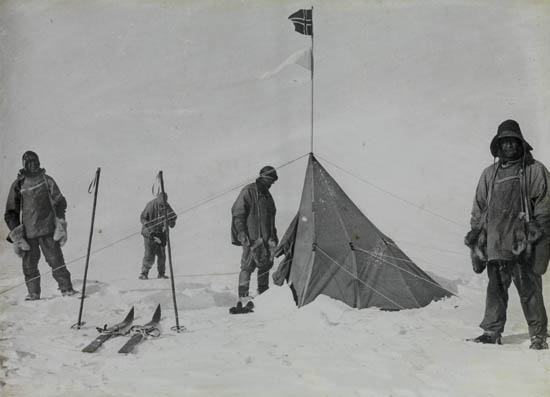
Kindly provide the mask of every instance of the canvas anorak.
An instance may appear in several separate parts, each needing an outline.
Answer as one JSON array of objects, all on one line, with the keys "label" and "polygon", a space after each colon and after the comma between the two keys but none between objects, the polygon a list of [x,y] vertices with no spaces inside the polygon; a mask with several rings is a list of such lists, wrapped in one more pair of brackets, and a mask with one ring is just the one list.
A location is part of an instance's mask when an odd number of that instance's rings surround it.
[{"label": "canvas anorak", "polygon": [[[55,228],[55,216],[64,219],[67,203],[65,198],[60,191],[54,179],[46,174],[44,168],[35,174],[30,175],[21,170],[16,180],[11,186],[6,204],[6,208],[4,217],[9,229],[12,230],[20,224],[24,224],[25,234],[26,238],[35,238],[47,235],[53,235]],[[52,205],[55,210],[55,215],[52,207]]]},{"label": "canvas anorak", "polygon": [[[514,260],[515,256],[512,250],[514,246],[516,235],[515,230],[520,227],[523,221],[521,213],[525,211],[525,205],[522,206],[522,197],[527,197],[531,221],[536,223],[545,236],[537,245],[539,251],[548,250],[547,242],[550,235],[550,197],[549,193],[550,179],[549,173],[543,164],[533,159],[531,155],[527,152],[524,167],[523,158],[506,164],[499,161],[486,168],[481,175],[476,191],[471,217],[471,228],[479,230],[485,228],[487,236],[487,260]],[[522,195],[522,188],[527,193]],[[548,263],[546,259],[545,270]],[[539,268],[542,264],[536,264]]]},{"label": "canvas anorak", "polygon": [[[140,216],[140,220],[142,225],[142,229],[141,234],[147,238],[152,238],[153,236],[157,236],[162,239],[164,235],[164,214],[163,199],[159,194],[159,196],[147,203]],[[168,226],[172,229],[175,225],[177,217],[170,205],[166,201],[168,221]]]},{"label": "canvas anorak", "polygon": [[268,189],[262,187],[261,183],[255,182],[244,186],[232,207],[232,219],[231,236],[232,244],[239,246],[243,245],[238,239],[238,234],[242,232],[246,233],[251,243],[261,238],[266,242],[272,240],[276,245],[278,242],[277,231],[275,225],[275,221],[276,209],[274,201]]}]

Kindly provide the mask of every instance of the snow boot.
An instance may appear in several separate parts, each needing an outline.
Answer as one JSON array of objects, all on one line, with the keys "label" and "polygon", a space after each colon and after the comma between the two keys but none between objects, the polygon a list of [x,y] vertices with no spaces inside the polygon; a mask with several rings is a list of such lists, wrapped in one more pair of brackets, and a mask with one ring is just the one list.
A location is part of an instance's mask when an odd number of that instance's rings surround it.
[{"label": "snow boot", "polygon": [[253,312],[254,306],[254,304],[252,300],[251,300],[246,303],[246,304],[243,308],[242,313],[248,313]]},{"label": "snow boot", "polygon": [[544,338],[537,336],[531,338],[531,344],[528,348],[535,350],[544,350],[548,349],[548,344],[544,339]]},{"label": "snow boot", "polygon": [[62,291],[62,296],[72,296],[78,294],[78,291],[77,291],[72,288],[70,288],[70,289]]},{"label": "snow boot", "polygon": [[243,304],[241,300],[239,300],[236,305],[236,306],[229,309],[229,313],[232,314],[244,314],[248,313],[253,312],[254,304],[251,300],[246,303],[247,304],[243,306]]},{"label": "snow boot", "polygon": [[230,314],[238,314],[242,312],[242,307],[243,309],[242,302],[240,301],[238,301],[236,305],[236,306],[230,308],[229,311]]},{"label": "snow boot", "polygon": [[158,274],[157,278],[160,279],[169,279],[169,277],[164,274]]},{"label": "snow boot", "polygon": [[142,272],[139,277],[140,280],[147,280],[148,278],[148,274],[144,272]]},{"label": "snow boot", "polygon": [[476,343],[491,344],[496,344],[501,345],[502,343],[500,334],[492,333],[485,333],[481,335],[472,340],[472,341]]},{"label": "snow boot", "polygon": [[35,293],[29,293],[25,298],[26,301],[31,301],[38,300],[40,299],[40,295]]}]

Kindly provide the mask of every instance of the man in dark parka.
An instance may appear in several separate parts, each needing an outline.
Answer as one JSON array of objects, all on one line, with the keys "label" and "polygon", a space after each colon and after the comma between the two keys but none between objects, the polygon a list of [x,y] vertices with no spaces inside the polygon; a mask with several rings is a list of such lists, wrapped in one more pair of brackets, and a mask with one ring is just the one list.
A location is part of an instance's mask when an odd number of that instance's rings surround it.
[{"label": "man in dark parka", "polygon": [[10,231],[7,240],[13,243],[15,252],[22,258],[23,271],[28,291],[27,300],[39,300],[41,292],[38,264],[42,252],[48,264],[53,269],[52,274],[57,283],[62,295],[73,295],[77,293],[73,288],[70,274],[65,265],[61,247],[67,240],[65,214],[67,204],[66,199],[61,193],[54,179],[47,175],[44,168],[40,168],[39,156],[34,152],[28,150],[22,157],[23,167],[19,172],[17,178],[11,186],[6,204],[4,219]]},{"label": "man in dark parka", "polygon": [[260,174],[256,181],[245,186],[241,191],[232,207],[232,225],[231,230],[232,244],[243,247],[240,269],[238,292],[240,298],[246,298],[249,294],[249,285],[251,274],[257,267],[258,271],[258,294],[262,293],[269,288],[269,271],[273,265],[273,255],[278,243],[277,231],[275,225],[276,206],[269,189],[278,178],[276,171],[272,166],[265,166],[260,170]]},{"label": "man in dark parka", "polygon": [[147,203],[140,216],[140,221],[142,225],[142,231],[141,233],[144,238],[144,254],[141,271],[139,278],[143,280],[148,279],[148,274],[154,263],[156,256],[157,260],[158,278],[164,279],[168,278],[165,274],[165,268],[166,258],[165,247],[167,242],[167,238],[164,221],[165,209],[164,205],[166,205],[168,224],[170,228],[174,227],[176,222],[177,216],[167,201],[169,196],[165,193],[160,193],[157,197]]},{"label": "man in dark parka", "polygon": [[543,164],[535,160],[531,154],[532,148],[523,137],[518,123],[513,120],[506,120],[500,124],[490,146],[491,153],[497,161],[483,171],[476,192],[471,217],[471,230],[466,237],[465,242],[472,250],[472,259],[475,271],[480,274],[486,267],[489,279],[487,289],[485,314],[480,326],[485,332],[474,340],[475,342],[500,344],[505,324],[508,299],[508,288],[513,280],[518,291],[523,311],[528,324],[531,343],[530,348],[538,350],[549,348],[546,341],[547,331],[547,317],[543,300],[541,275],[545,273],[550,256],[550,177],[548,171]]}]

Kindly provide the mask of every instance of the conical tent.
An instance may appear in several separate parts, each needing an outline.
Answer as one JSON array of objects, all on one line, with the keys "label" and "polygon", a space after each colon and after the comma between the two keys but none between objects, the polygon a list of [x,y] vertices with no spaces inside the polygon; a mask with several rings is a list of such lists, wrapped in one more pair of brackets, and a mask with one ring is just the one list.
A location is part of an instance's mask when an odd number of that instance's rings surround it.
[{"label": "conical tent", "polygon": [[293,289],[298,306],[308,304],[321,294],[340,300],[352,307],[360,308],[373,307],[389,310],[423,307],[432,301],[451,295],[417,266],[400,250],[394,242],[380,231],[355,205],[331,176],[311,153],[308,163],[299,211],[280,244],[286,246],[287,259],[290,259],[290,271],[286,276]]}]

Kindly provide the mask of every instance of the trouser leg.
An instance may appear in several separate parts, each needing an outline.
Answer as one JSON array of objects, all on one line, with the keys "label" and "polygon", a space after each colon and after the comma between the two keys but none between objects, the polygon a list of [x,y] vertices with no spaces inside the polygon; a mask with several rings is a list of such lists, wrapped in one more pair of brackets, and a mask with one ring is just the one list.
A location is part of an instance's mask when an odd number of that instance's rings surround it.
[{"label": "trouser leg", "polygon": [[503,261],[492,261],[487,266],[487,271],[489,279],[487,290],[485,313],[480,326],[485,332],[500,334],[504,331],[504,327],[506,322],[506,315],[508,300],[508,289],[511,283],[511,274],[510,263]]},{"label": "trouser leg", "polygon": [[243,246],[243,250],[241,258],[241,268],[239,276],[239,282],[238,291],[239,297],[245,297],[249,295],[249,288],[251,273],[255,270],[256,265],[252,256],[251,250],[249,246]]},{"label": "trouser leg", "polygon": [[166,266],[165,267],[166,261],[166,252],[165,247],[159,244],[157,244],[157,263],[158,273],[159,275],[163,275],[165,274]]},{"label": "trouser leg", "polygon": [[27,287],[28,293],[40,295],[41,291],[40,282],[40,273],[38,268],[38,264],[40,259],[40,250],[39,246],[38,239],[34,238],[27,238],[27,241],[31,249],[25,253],[22,259],[22,267]]},{"label": "trouser leg", "polygon": [[143,257],[141,273],[144,274],[148,274],[149,271],[154,263],[156,243],[150,238],[144,237],[144,257]]},{"label": "trouser leg", "polygon": [[38,237],[38,241],[43,254],[48,264],[52,269],[52,275],[57,282],[60,290],[63,292],[73,289],[70,272],[68,270],[65,265],[64,259],[61,248],[58,242],[54,240],[52,235]]},{"label": "trouser leg", "polygon": [[524,315],[528,324],[530,337],[532,338],[536,336],[546,339],[548,322],[542,292],[542,278],[533,272],[530,266],[519,264],[514,264],[513,273],[513,280],[518,292]]},{"label": "trouser leg", "polygon": [[258,266],[257,274],[258,286],[258,293],[260,294],[266,291],[269,287],[269,271],[273,265],[271,258],[269,247],[267,242],[263,241],[254,248],[253,256]]},{"label": "trouser leg", "polygon": [[260,294],[264,292],[268,289],[269,289],[269,273],[270,267],[265,267],[261,268],[258,268],[258,273],[257,277],[258,281],[258,293]]}]

